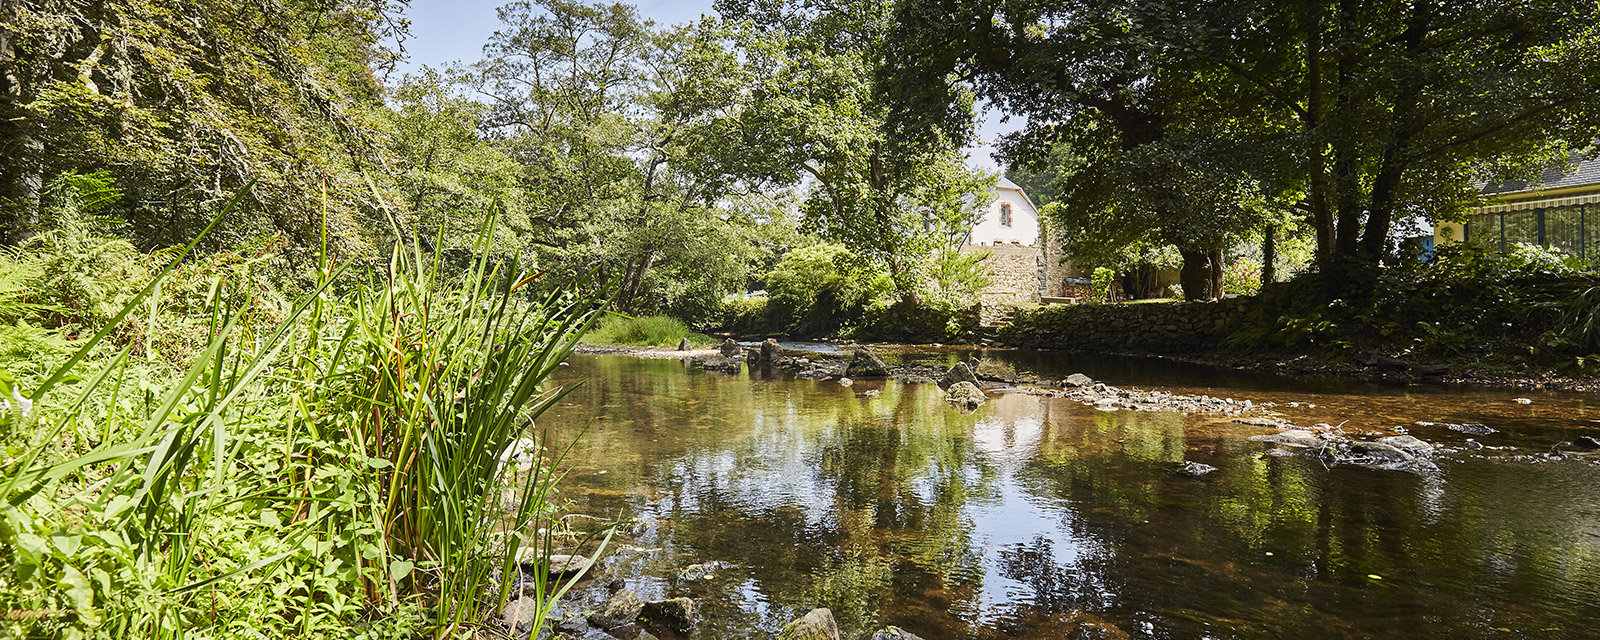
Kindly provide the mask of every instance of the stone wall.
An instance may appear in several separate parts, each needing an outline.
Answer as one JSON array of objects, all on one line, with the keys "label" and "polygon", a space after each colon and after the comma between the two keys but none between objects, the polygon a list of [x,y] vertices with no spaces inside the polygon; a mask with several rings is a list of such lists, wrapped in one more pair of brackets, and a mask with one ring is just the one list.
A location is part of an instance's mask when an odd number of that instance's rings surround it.
[{"label": "stone wall", "polygon": [[1042,220],[1040,228],[1043,259],[1044,295],[1051,297],[1088,297],[1090,289],[1087,285],[1076,285],[1068,284],[1068,280],[1086,280],[1090,278],[1090,272],[1078,268],[1066,260],[1061,242],[1051,239],[1048,220]]},{"label": "stone wall", "polygon": [[1245,319],[1251,298],[1239,298],[1208,302],[1089,305],[1053,305],[1036,309],[1019,309],[1012,315],[1011,322],[998,329],[994,338],[1001,344],[1008,346],[1091,352],[1144,352],[1170,354],[1209,350],[1217,347],[1223,339],[1241,327]]},{"label": "stone wall", "polygon": [[1031,304],[1039,302],[1042,288],[1042,249],[1037,245],[997,244],[990,246],[963,245],[961,252],[968,253],[988,250],[992,256],[984,263],[990,270],[991,284],[979,295],[985,323],[997,320],[1009,307],[1019,304]]}]

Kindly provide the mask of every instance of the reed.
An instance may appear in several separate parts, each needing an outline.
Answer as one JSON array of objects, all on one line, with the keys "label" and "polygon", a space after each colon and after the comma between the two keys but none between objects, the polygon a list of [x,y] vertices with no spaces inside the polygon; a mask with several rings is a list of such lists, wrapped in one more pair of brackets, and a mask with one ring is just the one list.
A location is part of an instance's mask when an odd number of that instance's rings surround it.
[{"label": "reed", "polygon": [[[540,414],[570,391],[547,380],[603,309],[606,287],[561,288],[535,297],[520,265],[479,259],[464,273],[448,271],[443,261],[412,243],[397,245],[386,263],[360,270],[322,260],[309,290],[271,325],[257,326],[236,302],[259,294],[223,276],[210,283],[205,347],[182,369],[144,358],[107,341],[118,325],[147,304],[195,245],[191,243],[61,364],[36,380],[0,374],[0,396],[10,397],[0,428],[7,452],[0,462],[0,636],[11,637],[460,637],[495,630],[491,616],[510,596],[518,549],[527,546],[546,559],[553,545],[533,532],[550,529],[561,456],[532,429]],[[540,571],[534,594],[546,611],[566,586],[546,584]],[[527,454],[524,464],[501,464],[513,448]],[[227,216],[235,197],[207,230]],[[487,244],[493,222],[479,236]]]}]

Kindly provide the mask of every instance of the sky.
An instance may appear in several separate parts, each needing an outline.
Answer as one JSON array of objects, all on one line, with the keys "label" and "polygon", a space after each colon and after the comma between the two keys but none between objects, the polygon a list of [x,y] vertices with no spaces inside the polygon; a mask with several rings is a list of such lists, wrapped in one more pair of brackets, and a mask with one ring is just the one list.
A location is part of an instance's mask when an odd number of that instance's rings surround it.
[{"label": "sky", "polygon": [[[500,25],[495,10],[507,0],[413,0],[404,15],[411,21],[411,36],[404,44],[409,59],[397,69],[400,74],[427,66],[442,66],[456,61],[469,62],[478,60],[483,46]],[[697,19],[703,14],[714,14],[711,0],[641,0],[633,3],[642,15],[661,24],[680,24]],[[991,143],[998,135],[1020,128],[1024,120],[1016,117],[1005,123],[1000,122],[1001,113],[989,112],[984,115],[978,134],[981,144],[968,149],[970,166],[990,171],[998,171],[999,167],[991,156],[993,149]]]}]

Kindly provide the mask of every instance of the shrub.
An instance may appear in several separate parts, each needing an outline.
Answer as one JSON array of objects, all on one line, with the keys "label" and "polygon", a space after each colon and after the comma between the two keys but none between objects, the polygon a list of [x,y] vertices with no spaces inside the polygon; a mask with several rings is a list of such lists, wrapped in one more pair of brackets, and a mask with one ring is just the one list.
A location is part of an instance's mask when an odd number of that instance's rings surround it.
[{"label": "shrub", "polygon": [[773,326],[797,337],[829,337],[839,335],[862,316],[868,306],[885,296],[893,288],[888,274],[867,266],[841,244],[820,244],[797,249],[784,256],[766,278],[769,289],[768,313]]},{"label": "shrub", "polygon": [[1226,265],[1223,271],[1223,289],[1224,293],[1239,295],[1254,295],[1258,293],[1261,287],[1261,263],[1255,259],[1241,257]]},{"label": "shrub", "polygon": [[1115,281],[1115,272],[1111,269],[1103,267],[1098,267],[1091,273],[1091,287],[1093,295],[1093,302],[1100,303],[1110,302]]}]

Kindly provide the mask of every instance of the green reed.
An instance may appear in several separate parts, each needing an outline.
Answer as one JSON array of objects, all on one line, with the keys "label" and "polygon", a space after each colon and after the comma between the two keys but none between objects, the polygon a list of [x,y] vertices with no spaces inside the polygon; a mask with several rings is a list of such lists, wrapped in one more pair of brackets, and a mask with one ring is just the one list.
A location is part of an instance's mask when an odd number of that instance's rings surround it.
[{"label": "green reed", "polygon": [[[255,326],[233,301],[257,294],[223,276],[210,283],[204,348],[181,370],[108,344],[116,326],[152,297],[195,245],[186,247],[104,327],[82,341],[71,357],[37,382],[0,375],[0,396],[12,396],[0,430],[7,448],[0,462],[0,635],[8,637],[416,637],[462,637],[495,630],[487,621],[508,598],[518,549],[528,545],[547,558],[553,546],[529,533],[549,525],[561,454],[546,450],[532,428],[539,415],[569,391],[546,382],[603,307],[603,287],[530,295],[531,276],[514,263],[479,258],[464,272],[447,270],[438,254],[399,244],[385,264],[358,269],[321,260],[309,291],[271,326]],[[533,593],[545,611],[565,589],[540,579]],[[527,452],[526,464],[501,464],[511,447]]]}]

